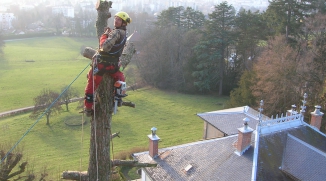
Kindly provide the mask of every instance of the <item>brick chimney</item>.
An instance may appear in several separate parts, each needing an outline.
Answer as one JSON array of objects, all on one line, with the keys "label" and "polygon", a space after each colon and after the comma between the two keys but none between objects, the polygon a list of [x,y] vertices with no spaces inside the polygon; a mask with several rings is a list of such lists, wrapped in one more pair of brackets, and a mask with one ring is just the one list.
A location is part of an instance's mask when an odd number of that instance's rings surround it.
[{"label": "brick chimney", "polygon": [[248,126],[248,122],[251,120],[247,117],[243,119],[244,123],[244,127],[240,128],[238,128],[238,138],[236,146],[236,150],[235,153],[240,156],[248,149],[249,149],[251,141],[251,137],[253,130],[253,129]]},{"label": "brick chimney", "polygon": [[315,111],[313,112],[311,112],[311,118],[310,125],[315,127],[319,130],[321,126],[322,117],[324,113],[322,112],[320,112],[320,110],[321,106],[317,105],[316,107],[315,105]]},{"label": "brick chimney", "polygon": [[156,134],[157,128],[154,127],[152,128],[151,129],[152,134],[148,135],[149,139],[149,154],[154,160],[158,155],[158,142],[160,139]]},{"label": "brick chimney", "polygon": [[294,115],[299,113],[294,109],[296,109],[296,105],[292,105],[291,108],[291,110],[288,110],[286,114],[288,116]]}]

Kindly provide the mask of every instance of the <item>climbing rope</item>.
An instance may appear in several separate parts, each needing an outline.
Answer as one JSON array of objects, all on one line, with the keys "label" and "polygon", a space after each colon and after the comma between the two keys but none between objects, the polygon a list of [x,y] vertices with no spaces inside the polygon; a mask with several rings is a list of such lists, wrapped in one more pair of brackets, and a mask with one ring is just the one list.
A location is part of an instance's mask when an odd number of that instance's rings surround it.
[{"label": "climbing rope", "polygon": [[94,124],[95,144],[95,152],[96,152],[95,154],[97,175],[97,181],[98,181],[99,170],[98,165],[98,152],[97,135],[97,130],[96,132],[97,126],[96,120],[95,117],[96,119],[95,100],[96,98],[95,93],[95,83],[93,69],[94,71],[93,67],[94,69],[94,62],[92,58],[92,80],[93,84],[91,85],[93,85],[92,90],[93,88],[93,120]]},{"label": "climbing rope", "polygon": [[40,120],[52,107],[60,98],[70,87],[79,77],[85,70],[89,65],[89,62],[87,65],[76,77],[66,88],[66,89],[62,91],[62,92],[49,106],[39,117],[34,123],[23,135],[15,144],[6,154],[2,159],[1,158],[0,164],[3,163],[3,162],[8,156],[17,146],[23,139],[32,129]]},{"label": "climbing rope", "polygon": [[[82,170],[82,157],[83,143],[83,135],[84,131],[83,127],[84,121],[84,113],[83,111],[82,118],[82,131],[81,140],[81,144],[80,159],[80,173]],[[81,179],[81,173],[80,175],[80,181]]]},{"label": "climbing rope", "polygon": [[[109,129],[109,134],[112,147],[111,146],[112,157],[112,161],[114,161],[114,152],[113,143],[113,139],[111,135],[112,135],[111,129],[111,125],[108,126],[110,126]],[[111,169],[112,170],[114,169],[112,167],[114,166],[110,163],[112,163],[111,160],[109,164],[111,165],[109,165]],[[112,174],[112,171],[111,172]]]}]

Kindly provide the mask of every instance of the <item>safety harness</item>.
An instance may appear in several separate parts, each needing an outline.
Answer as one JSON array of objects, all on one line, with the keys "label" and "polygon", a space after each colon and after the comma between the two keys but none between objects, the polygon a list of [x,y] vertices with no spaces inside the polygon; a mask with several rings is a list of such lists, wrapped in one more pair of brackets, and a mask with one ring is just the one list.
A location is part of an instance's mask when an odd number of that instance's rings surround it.
[{"label": "safety harness", "polygon": [[[106,52],[100,49],[94,56],[93,59],[93,75],[97,75],[101,76],[105,73],[114,73],[118,71],[120,67],[120,63],[119,58],[121,55],[127,39],[127,38],[126,34],[121,41],[113,46],[109,52]],[[100,68],[99,65],[99,64],[101,64]]]}]

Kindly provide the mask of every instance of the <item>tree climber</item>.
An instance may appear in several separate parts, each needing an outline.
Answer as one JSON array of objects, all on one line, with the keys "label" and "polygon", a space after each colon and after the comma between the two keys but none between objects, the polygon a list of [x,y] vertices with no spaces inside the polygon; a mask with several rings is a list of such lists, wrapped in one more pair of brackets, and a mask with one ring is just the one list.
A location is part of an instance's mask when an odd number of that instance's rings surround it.
[{"label": "tree climber", "polygon": [[126,12],[117,12],[114,17],[114,29],[106,28],[104,34],[100,38],[100,43],[98,52],[93,56],[92,61],[92,67],[88,73],[87,78],[88,76],[87,84],[85,89],[85,93],[84,110],[89,118],[93,113],[93,106],[94,92],[100,84],[102,77],[104,73],[109,73],[115,82],[115,96],[119,98],[119,105],[123,104],[122,103],[121,97],[127,96],[124,91],[123,94],[118,93],[117,90],[118,86],[125,82],[124,74],[120,70],[120,64],[119,57],[121,56],[124,47],[127,40],[126,31],[126,27],[128,23],[131,23],[131,19]]}]

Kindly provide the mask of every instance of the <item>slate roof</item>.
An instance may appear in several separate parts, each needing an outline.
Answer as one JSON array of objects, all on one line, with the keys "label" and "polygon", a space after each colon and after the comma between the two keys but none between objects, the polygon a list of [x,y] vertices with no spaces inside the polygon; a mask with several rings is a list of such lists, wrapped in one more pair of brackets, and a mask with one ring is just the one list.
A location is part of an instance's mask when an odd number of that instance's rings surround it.
[{"label": "slate roof", "polygon": [[[241,106],[243,107],[239,107],[217,111],[202,113],[198,113],[197,115],[205,121],[212,125],[217,129],[228,135],[231,135],[238,134],[238,132],[237,128],[239,128],[243,126],[243,119],[247,117],[248,118],[250,119],[249,124],[248,122],[249,127],[255,129],[257,124],[259,121],[258,116],[259,112],[247,106]],[[263,115],[266,119],[267,117]]]},{"label": "slate roof", "polygon": [[[159,149],[159,157],[152,159],[147,152],[137,153],[133,155],[135,160],[142,162],[155,162],[159,165],[154,168],[142,168],[153,181],[187,181],[198,180],[231,181],[246,180],[269,181],[291,181],[295,180],[316,181],[324,181],[326,177],[326,135],[313,127],[305,123],[301,114],[295,114],[289,116],[273,119],[266,119],[262,121],[252,135],[251,146],[240,156],[236,155],[234,146],[238,138],[238,134],[220,138],[202,141],[161,149]],[[238,128],[242,127],[242,117],[248,117],[253,123],[256,119],[248,115],[250,109],[245,107],[245,114],[242,107],[225,110],[199,114],[197,115],[211,122],[216,122]],[[224,123],[213,117],[224,118]],[[256,128],[256,126],[249,123],[250,127]],[[228,130],[226,127],[221,129]]]},{"label": "slate roof", "polygon": [[[253,149],[251,146],[241,157],[234,153],[235,149],[232,144],[237,140],[237,135],[233,136],[231,136],[215,139],[202,141],[163,149],[159,149],[159,156],[153,160],[149,155],[148,152],[145,152],[134,154],[134,158],[140,162],[157,162],[158,166],[154,168],[144,168],[145,172],[155,181],[196,181],[203,180],[201,181],[216,180],[222,181],[239,180],[251,180]],[[186,167],[190,168],[188,172],[184,171]]]},{"label": "slate roof", "polygon": [[292,180],[303,180],[324,181],[326,178],[326,174],[325,170],[326,166],[326,161],[325,157],[326,153],[326,136],[313,128],[306,124],[303,125],[267,134],[261,134],[259,140],[259,147],[257,167],[258,168],[256,176],[257,180],[285,180],[283,181]]}]

